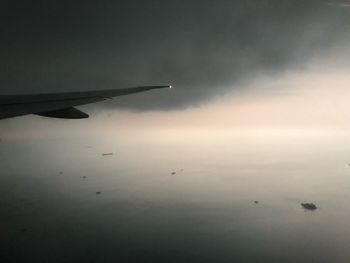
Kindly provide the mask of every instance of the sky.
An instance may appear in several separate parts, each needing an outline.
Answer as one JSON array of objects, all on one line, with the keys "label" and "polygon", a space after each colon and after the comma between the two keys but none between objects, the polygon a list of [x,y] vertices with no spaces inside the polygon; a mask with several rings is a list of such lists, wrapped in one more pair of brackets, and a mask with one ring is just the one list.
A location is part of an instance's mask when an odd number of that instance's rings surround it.
[{"label": "sky", "polygon": [[277,93],[283,94],[294,93],[294,87],[288,88],[257,82],[262,79],[271,83],[275,78],[286,75],[296,76],[317,70],[319,74],[347,68],[349,55],[347,44],[350,37],[350,10],[345,2],[315,0],[301,1],[294,0],[236,1],[196,1],[192,0],[180,2],[168,1],[128,1],[4,1],[1,8],[0,23],[2,38],[0,45],[1,62],[0,85],[2,94],[35,93],[120,88],[142,85],[172,84],[175,88],[171,93],[163,92],[126,97],[115,103],[103,103],[102,107],[122,108],[132,110],[181,110],[209,103],[219,97],[230,95],[236,98],[249,93],[251,97],[273,97]]}]

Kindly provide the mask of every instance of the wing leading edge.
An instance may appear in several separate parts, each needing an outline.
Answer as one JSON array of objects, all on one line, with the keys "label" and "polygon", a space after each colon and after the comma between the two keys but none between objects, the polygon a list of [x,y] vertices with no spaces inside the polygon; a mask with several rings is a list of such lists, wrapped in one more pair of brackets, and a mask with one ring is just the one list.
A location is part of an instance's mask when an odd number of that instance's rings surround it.
[{"label": "wing leading edge", "polygon": [[48,117],[76,119],[86,118],[90,116],[74,108],[73,107],[87,104],[106,100],[114,97],[127,95],[146,91],[155,89],[170,88],[172,87],[168,85],[163,86],[145,86],[122,89],[116,89],[96,91],[78,92],[43,94],[19,95],[0,95],[0,119],[8,118],[30,114],[35,114]]}]

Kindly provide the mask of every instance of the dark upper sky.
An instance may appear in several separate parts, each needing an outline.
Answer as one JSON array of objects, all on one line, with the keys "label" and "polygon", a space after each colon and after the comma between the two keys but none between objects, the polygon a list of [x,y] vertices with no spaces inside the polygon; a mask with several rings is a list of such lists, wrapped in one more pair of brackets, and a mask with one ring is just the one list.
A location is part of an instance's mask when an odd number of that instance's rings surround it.
[{"label": "dark upper sky", "polygon": [[298,69],[311,60],[319,57],[348,40],[350,35],[350,8],[325,1],[275,0],[199,1],[132,1],[11,1],[2,1],[0,12],[1,41],[0,46],[1,59],[0,84],[2,93],[24,93],[116,88],[120,88],[138,85],[171,84],[177,86],[170,96],[166,91],[152,94],[151,100],[145,95],[120,100],[114,105],[142,108],[174,108],[192,105],[206,100],[217,94],[224,94],[228,86],[244,86],[245,81],[253,78],[260,74],[277,73],[287,69]]}]

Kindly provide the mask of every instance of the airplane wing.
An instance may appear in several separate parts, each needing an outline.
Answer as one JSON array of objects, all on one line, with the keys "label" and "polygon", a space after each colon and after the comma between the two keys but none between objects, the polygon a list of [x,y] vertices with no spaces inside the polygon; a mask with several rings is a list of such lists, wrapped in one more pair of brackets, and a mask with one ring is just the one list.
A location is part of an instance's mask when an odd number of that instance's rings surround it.
[{"label": "airplane wing", "polygon": [[49,94],[14,95],[0,95],[0,119],[10,118],[13,117],[30,114],[36,114],[41,116],[58,118],[73,119],[89,118],[89,115],[73,107],[106,100],[117,96],[121,96],[156,89],[167,88],[171,88],[171,86],[144,86],[131,88],[80,92],[55,93]]}]

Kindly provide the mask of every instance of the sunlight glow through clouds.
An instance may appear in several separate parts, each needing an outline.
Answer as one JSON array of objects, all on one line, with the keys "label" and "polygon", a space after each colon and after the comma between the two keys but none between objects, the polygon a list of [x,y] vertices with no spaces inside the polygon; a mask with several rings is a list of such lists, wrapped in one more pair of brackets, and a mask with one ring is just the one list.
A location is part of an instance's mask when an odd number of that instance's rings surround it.
[{"label": "sunlight glow through clouds", "polygon": [[[3,121],[1,129],[2,136],[16,138],[31,138],[72,136],[81,134],[122,133],[129,136],[151,132],[164,132],[172,135],[172,131],[181,132],[199,131],[204,132],[229,130],[233,131],[264,130],[291,130],[295,129],[308,130],[332,130],[341,131],[350,129],[350,80],[348,72],[343,71],[329,73],[319,72],[311,72],[287,74],[279,77],[259,79],[253,82],[245,89],[233,89],[233,93],[229,95],[218,97],[210,103],[201,106],[175,111],[156,111],[134,112],[123,110],[108,110],[97,113],[88,107],[82,108],[91,114],[91,118],[83,121],[73,121],[49,119],[33,116],[23,117]],[[118,104],[118,99],[113,102]]]},{"label": "sunlight glow through clouds", "polygon": [[121,124],[127,129],[139,128],[150,129],[206,129],[210,130],[223,129],[264,129],[268,128],[279,129],[346,129],[350,128],[349,122],[350,114],[349,100],[350,96],[350,79],[346,71],[336,73],[321,73],[291,74],[279,79],[270,79],[258,80],[250,85],[251,86],[239,95],[237,91],[230,96],[221,97],[209,104],[195,108],[191,108],[181,111],[136,113],[122,112],[114,112],[110,119],[119,121],[109,123],[106,119],[106,125],[121,128]]}]

